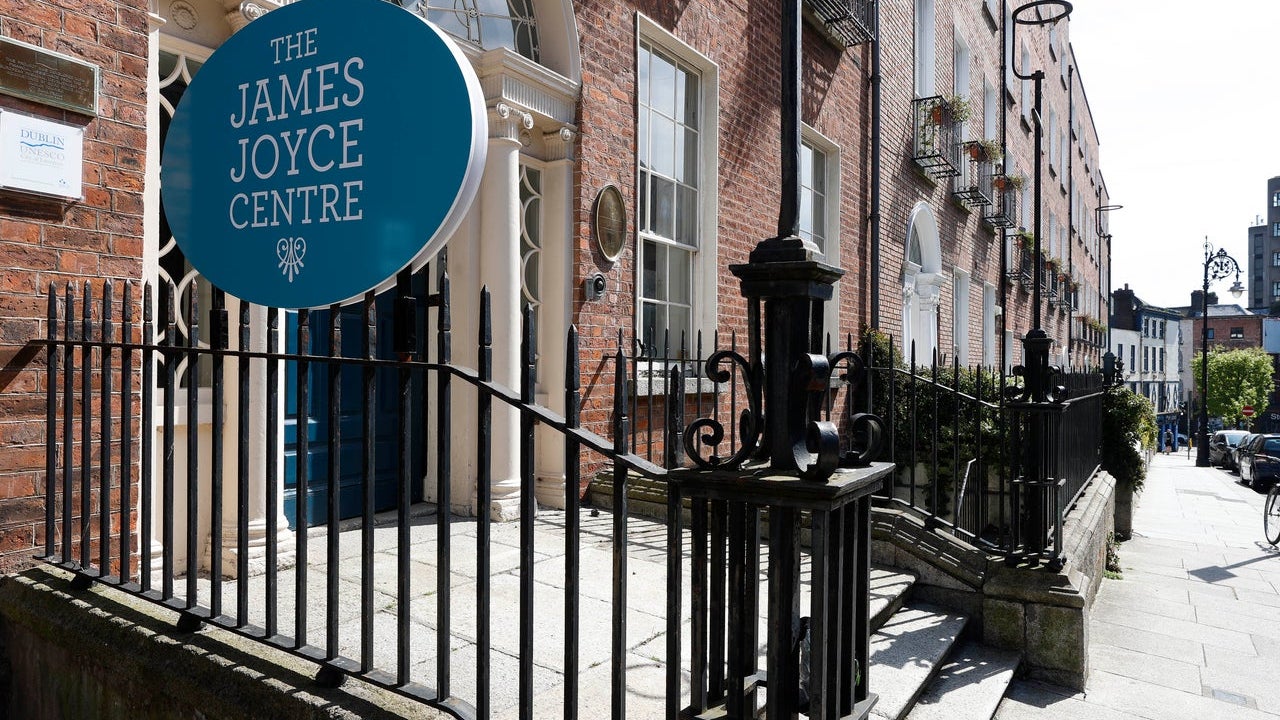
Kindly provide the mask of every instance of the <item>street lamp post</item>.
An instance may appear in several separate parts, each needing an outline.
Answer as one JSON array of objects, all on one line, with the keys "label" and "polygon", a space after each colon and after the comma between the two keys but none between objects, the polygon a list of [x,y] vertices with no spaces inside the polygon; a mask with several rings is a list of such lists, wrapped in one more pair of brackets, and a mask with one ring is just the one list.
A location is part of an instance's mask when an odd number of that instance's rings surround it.
[{"label": "street lamp post", "polygon": [[[1049,478],[1048,435],[1048,408],[1061,402],[1065,395],[1063,388],[1053,386],[1053,377],[1059,370],[1048,363],[1052,340],[1042,326],[1042,289],[1043,277],[1041,220],[1043,135],[1042,110],[1042,84],[1046,74],[1042,68],[1024,75],[1026,68],[1014,67],[1014,75],[1020,79],[1032,81],[1034,90],[1034,104],[1032,110],[1033,144],[1033,257],[1034,263],[1032,327],[1024,338],[1024,363],[1018,372],[1025,382],[1013,403],[1026,420],[1027,435],[1025,467],[1019,485],[1025,489],[1025,522],[1019,535],[1028,554],[1038,555],[1044,552],[1047,538]],[[1031,0],[1013,10],[1010,42],[1015,48],[1018,26],[1045,26],[1067,17],[1074,8],[1065,0]],[[1050,560],[1050,566],[1060,566],[1061,556],[1055,551]]]},{"label": "street lamp post", "polygon": [[1102,240],[1107,242],[1107,275],[1106,282],[1103,286],[1106,292],[1106,305],[1107,315],[1105,326],[1104,347],[1110,352],[1110,325],[1112,300],[1110,284],[1110,251],[1111,233],[1103,231],[1103,223],[1104,213],[1124,208],[1121,204],[1101,204],[1102,189],[1100,185],[1097,191],[1099,205],[1095,209],[1095,230],[1098,234],[1099,242],[1098,250],[1101,255]]},{"label": "street lamp post", "polygon": [[1202,307],[1201,318],[1202,322],[1201,345],[1202,356],[1199,434],[1200,439],[1197,446],[1196,467],[1209,467],[1208,396],[1208,293],[1211,279],[1216,281],[1225,278],[1234,273],[1235,281],[1229,290],[1234,298],[1239,298],[1244,290],[1239,280],[1240,268],[1238,262],[1221,247],[1215,253],[1206,236],[1204,247],[1204,270],[1202,290]]}]

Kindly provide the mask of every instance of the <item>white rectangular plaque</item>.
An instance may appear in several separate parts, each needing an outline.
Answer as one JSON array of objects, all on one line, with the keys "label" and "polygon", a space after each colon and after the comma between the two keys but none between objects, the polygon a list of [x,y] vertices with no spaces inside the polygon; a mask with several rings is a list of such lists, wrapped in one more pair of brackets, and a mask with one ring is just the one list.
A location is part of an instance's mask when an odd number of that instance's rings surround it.
[{"label": "white rectangular plaque", "polygon": [[83,199],[82,186],[83,128],[10,112],[0,111],[0,189],[17,190],[73,200]]}]

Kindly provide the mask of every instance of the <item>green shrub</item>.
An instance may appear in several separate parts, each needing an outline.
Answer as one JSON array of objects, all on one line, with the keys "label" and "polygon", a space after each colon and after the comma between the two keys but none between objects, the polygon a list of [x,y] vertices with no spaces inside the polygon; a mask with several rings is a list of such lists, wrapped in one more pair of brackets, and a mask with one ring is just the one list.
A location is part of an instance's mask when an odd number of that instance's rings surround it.
[{"label": "green shrub", "polygon": [[1103,397],[1102,466],[1120,483],[1125,483],[1135,492],[1140,491],[1145,480],[1147,468],[1143,452],[1154,447],[1157,433],[1157,428],[1154,408],[1148,399],[1125,388],[1108,388]]}]

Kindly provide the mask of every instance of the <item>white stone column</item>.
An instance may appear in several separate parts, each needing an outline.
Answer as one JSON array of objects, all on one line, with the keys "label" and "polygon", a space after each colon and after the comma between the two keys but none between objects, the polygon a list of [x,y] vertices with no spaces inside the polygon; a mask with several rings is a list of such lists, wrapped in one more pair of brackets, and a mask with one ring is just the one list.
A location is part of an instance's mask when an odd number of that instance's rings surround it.
[{"label": "white stone column", "polygon": [[[144,204],[144,241],[142,279],[158,278],[158,265],[160,198],[160,90],[159,63],[160,29],[167,21],[153,12],[149,17],[149,42],[148,47],[146,163],[143,196]],[[162,518],[158,502],[153,501],[149,519],[153,530],[150,544],[151,566],[140,570],[158,576],[161,566],[161,554],[163,549],[158,531]],[[139,514],[137,531],[131,536],[141,543],[141,487],[134,496]],[[159,453],[153,449],[152,457],[142,457],[140,462],[149,463],[155,468]],[[160,482],[158,475],[153,475],[152,498],[158,497]],[[140,426],[140,432],[157,436],[157,427]],[[153,313],[158,303],[154,286],[151,301]],[[141,558],[139,545],[134,556]]]},{"label": "white stone column", "polygon": [[[493,380],[515,391],[520,389],[521,290],[519,169],[520,135],[533,127],[531,115],[500,102],[489,110],[490,139],[481,192],[479,282],[490,291],[491,301]],[[505,403],[494,402],[492,416],[491,482],[492,503],[489,509],[495,520],[515,519],[519,512],[519,414]]]},{"label": "white stone column", "polygon": [[[266,547],[269,541],[266,511],[267,482],[274,482],[277,496],[275,541],[279,568],[295,564],[294,534],[283,511],[284,481],[284,438],[282,422],[271,428],[266,425],[266,360],[251,360],[249,369],[248,422],[246,427],[239,427],[239,359],[227,358],[224,368],[224,394],[225,414],[223,457],[222,528],[223,545],[222,572],[226,577],[236,577],[238,573],[238,469],[239,437],[248,441],[247,543],[249,575],[257,575],[265,570]],[[267,351],[267,311],[263,306],[251,305],[249,313],[251,330],[249,347],[240,348],[238,335],[241,300],[227,297],[230,347],[259,352]],[[276,433],[276,475],[272,479],[266,476],[268,433]],[[277,418],[284,418],[284,370],[281,366],[277,391]],[[210,567],[210,557],[207,553],[202,561],[205,569]],[[283,352],[283,334],[274,352]]]},{"label": "white stone column", "polygon": [[[566,357],[566,343],[573,301],[577,288],[572,276],[573,238],[572,226],[573,150],[576,134],[567,127],[542,135],[547,160],[543,174],[542,195],[542,289],[539,337],[539,385],[538,402],[559,413],[564,414],[565,375],[566,363],[574,359]],[[564,435],[550,428],[539,426],[536,431],[537,499],[544,505],[561,508],[565,505]]]}]

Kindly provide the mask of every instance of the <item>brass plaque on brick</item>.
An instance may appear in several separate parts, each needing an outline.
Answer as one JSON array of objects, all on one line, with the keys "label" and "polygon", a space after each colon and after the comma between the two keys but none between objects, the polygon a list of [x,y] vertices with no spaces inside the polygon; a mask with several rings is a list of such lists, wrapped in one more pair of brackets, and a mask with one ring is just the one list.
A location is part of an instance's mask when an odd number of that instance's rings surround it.
[{"label": "brass plaque on brick", "polygon": [[96,115],[99,83],[99,67],[60,54],[7,38],[0,38],[0,93],[88,115]]}]

